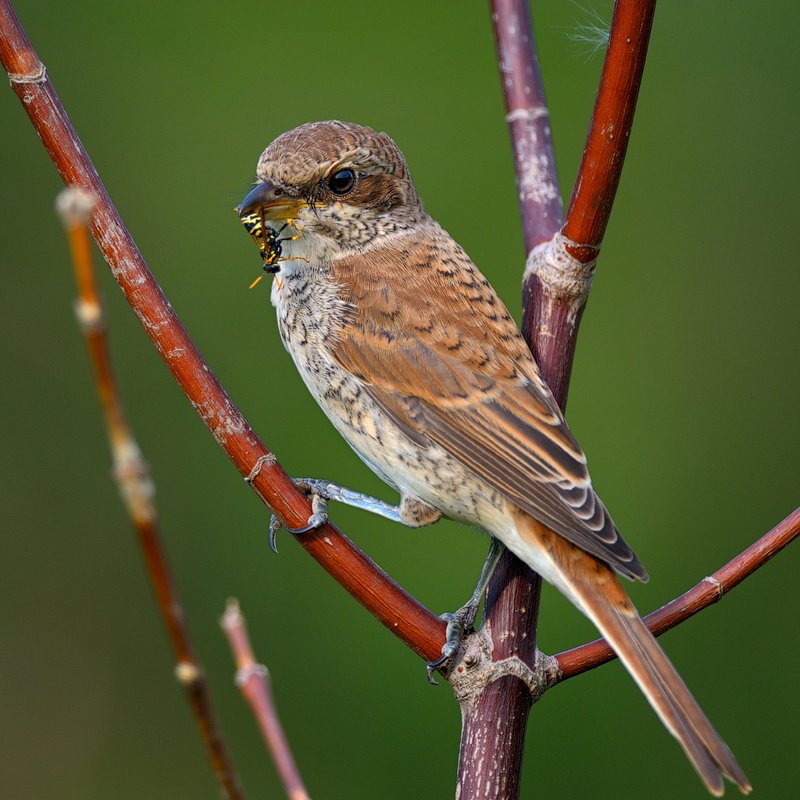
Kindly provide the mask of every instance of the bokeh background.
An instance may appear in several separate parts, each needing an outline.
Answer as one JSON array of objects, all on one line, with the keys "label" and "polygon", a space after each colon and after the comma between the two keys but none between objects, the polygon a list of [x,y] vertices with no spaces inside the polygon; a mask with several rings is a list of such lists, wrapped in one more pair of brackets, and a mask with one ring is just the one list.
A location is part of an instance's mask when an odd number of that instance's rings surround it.
[{"label": "bokeh background", "polygon": [[[158,279],[213,368],[289,473],[329,477],[388,499],[391,495],[336,436],[303,388],[279,342],[265,284],[246,290],[259,271],[258,254],[231,212],[251,183],[256,158],[271,138],[304,121],[340,117],[388,130],[405,152],[426,206],[465,247],[518,316],[523,251],[510,153],[486,4],[457,2],[139,3],[18,1],[18,11],[104,180]],[[714,570],[798,506],[799,273],[796,262],[798,191],[797,3],[712,0],[703,4],[670,1],[659,8],[628,160],[579,340],[568,417],[589,456],[596,486],[653,577],[631,591],[642,610],[654,609]],[[8,799],[211,798],[218,796],[186,704],[173,679],[171,659],[131,532],[109,477],[109,460],[86,358],[72,315],[73,284],[63,236],[52,209],[60,182],[13,93],[5,90],[0,105],[2,435],[0,598],[0,795]],[[266,549],[266,512],[201,425],[105,272],[101,275],[116,364],[130,417],[158,483],[158,503],[170,553],[233,755],[251,797],[280,797],[281,791],[250,716],[232,683],[233,665],[216,621],[228,596],[241,598],[260,657],[269,664],[284,724],[313,797],[452,797],[460,719],[448,687],[429,688],[421,662],[359,607],[284,534],[279,558]],[[665,647],[746,769],[759,799],[793,797],[800,777],[797,577],[800,551],[789,549],[717,606],[664,637]],[[561,685],[536,706],[529,728],[523,798],[698,798],[706,796],[684,758],[618,664]],[[410,591],[436,612],[454,608],[466,597],[485,554],[484,537],[449,521],[415,533],[337,506],[333,519]],[[533,4],[564,194],[576,174],[602,59],[571,39],[592,12],[555,0]],[[590,626],[552,590],[544,591],[541,648],[554,652],[593,637]],[[609,20],[609,2],[593,6]]]}]

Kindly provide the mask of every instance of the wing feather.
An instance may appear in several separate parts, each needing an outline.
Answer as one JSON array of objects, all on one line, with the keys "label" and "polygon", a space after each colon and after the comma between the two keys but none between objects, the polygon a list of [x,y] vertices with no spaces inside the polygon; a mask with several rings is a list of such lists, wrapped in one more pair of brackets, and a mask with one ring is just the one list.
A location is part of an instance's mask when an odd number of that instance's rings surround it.
[{"label": "wing feather", "polygon": [[[337,261],[337,278],[346,288],[346,300],[353,310],[331,341],[331,356],[361,383],[362,388],[409,437],[423,446],[433,441],[514,504],[571,542],[604,561],[628,577],[646,580],[646,571],[621,536],[591,484],[584,455],[572,435],[512,319],[484,277],[445,232],[432,223],[429,237],[417,238],[413,248],[379,250]],[[470,288],[470,301],[455,299],[466,285]]]}]

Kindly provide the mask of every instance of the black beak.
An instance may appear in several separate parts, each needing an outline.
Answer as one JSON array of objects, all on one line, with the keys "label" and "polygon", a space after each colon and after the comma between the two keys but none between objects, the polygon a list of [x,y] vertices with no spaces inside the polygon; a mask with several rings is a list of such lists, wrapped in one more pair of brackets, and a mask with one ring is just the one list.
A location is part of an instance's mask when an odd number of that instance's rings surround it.
[{"label": "black beak", "polygon": [[283,195],[283,190],[275,187],[271,182],[266,181],[254,187],[246,196],[240,205],[234,209],[238,212],[240,219],[251,213],[259,211],[267,205],[276,201]]}]

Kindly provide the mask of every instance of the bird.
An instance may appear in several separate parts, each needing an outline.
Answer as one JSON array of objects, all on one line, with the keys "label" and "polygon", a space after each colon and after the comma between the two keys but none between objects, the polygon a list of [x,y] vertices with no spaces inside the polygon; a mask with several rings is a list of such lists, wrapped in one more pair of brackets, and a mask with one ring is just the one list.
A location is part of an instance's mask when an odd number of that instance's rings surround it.
[{"label": "bird", "polygon": [[[559,590],[593,622],[620,659],[713,795],[723,795],[723,776],[748,794],[750,781],[636,611],[619,578],[647,581],[645,569],[622,537],[592,485],[585,457],[507,308],[464,250],[425,210],[400,149],[389,135],[361,125],[336,120],[306,123],[275,138],[257,162],[255,185],[236,209],[250,231],[259,219],[265,270],[275,273],[270,298],[276,309],[279,334],[305,384],[335,428],[369,468],[401,496],[397,507],[321,480],[302,482],[316,502],[305,532],[326,520],[325,499],[343,500],[415,528],[445,517],[481,528]],[[263,248],[278,235],[269,226],[282,230],[288,224],[293,232],[276,255]]]}]

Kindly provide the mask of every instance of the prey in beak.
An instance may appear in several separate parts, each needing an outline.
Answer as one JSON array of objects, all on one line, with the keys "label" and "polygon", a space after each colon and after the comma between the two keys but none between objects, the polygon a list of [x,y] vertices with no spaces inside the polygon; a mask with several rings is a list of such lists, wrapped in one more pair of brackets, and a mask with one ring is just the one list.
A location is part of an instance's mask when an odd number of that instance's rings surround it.
[{"label": "prey in beak", "polygon": [[[290,258],[282,256],[282,243],[300,238],[302,234],[280,238],[281,233],[290,225],[297,229],[295,219],[299,211],[308,205],[305,200],[286,198],[282,189],[267,181],[256,186],[235,209],[245,229],[258,246],[266,274],[276,274],[280,269],[279,262],[287,260],[307,260],[301,257]],[[285,220],[284,224],[278,229],[268,226],[267,221]],[[253,288],[265,275],[261,275],[249,287]]]}]

